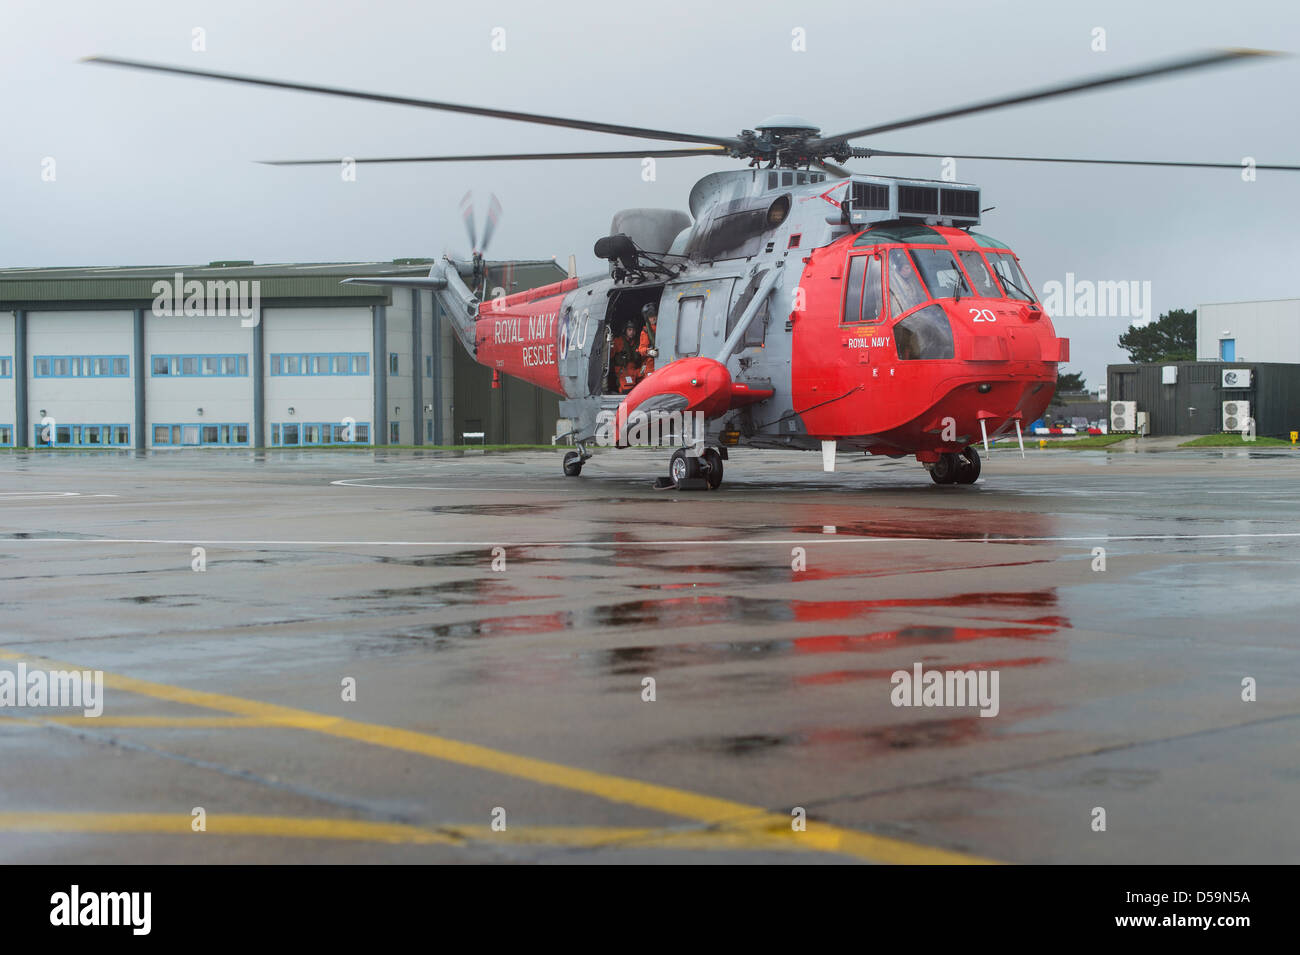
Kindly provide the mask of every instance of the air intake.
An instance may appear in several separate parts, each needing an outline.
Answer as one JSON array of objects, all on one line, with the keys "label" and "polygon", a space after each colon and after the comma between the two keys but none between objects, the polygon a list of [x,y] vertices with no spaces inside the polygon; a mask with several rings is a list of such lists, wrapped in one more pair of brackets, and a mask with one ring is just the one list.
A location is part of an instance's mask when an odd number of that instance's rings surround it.
[{"label": "air intake", "polygon": [[978,219],[980,208],[980,194],[978,190],[972,190],[945,188],[940,190],[940,205],[942,217]]},{"label": "air intake", "polygon": [[939,212],[939,190],[935,187],[902,185],[898,186],[899,198],[899,215],[937,216]]},{"label": "air intake", "polygon": [[856,210],[889,210],[889,189],[887,185],[882,184],[854,181],[852,185],[852,208]]}]

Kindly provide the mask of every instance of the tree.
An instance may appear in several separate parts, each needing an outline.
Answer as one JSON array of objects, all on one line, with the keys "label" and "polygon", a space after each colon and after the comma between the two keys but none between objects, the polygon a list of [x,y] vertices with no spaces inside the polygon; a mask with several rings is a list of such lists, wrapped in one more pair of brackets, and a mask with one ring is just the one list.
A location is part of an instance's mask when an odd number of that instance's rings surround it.
[{"label": "tree", "polygon": [[1132,326],[1119,337],[1119,345],[1128,352],[1132,362],[1136,364],[1195,360],[1196,310],[1173,309],[1156,320],[1141,326]]},{"label": "tree", "polygon": [[1056,390],[1058,394],[1082,394],[1087,393],[1086,381],[1082,373],[1071,373],[1067,374],[1058,374]]}]

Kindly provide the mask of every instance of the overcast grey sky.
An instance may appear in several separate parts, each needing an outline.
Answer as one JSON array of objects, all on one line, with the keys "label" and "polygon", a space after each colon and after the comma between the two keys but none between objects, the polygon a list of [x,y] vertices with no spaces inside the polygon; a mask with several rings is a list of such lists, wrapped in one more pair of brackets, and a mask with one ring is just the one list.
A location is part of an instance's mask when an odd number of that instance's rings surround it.
[{"label": "overcast grey sky", "polygon": [[[825,5],[761,2],[268,2],[24,2],[0,4],[0,74],[4,120],[0,159],[0,266],[188,264],[233,257],[268,262],[384,260],[466,249],[456,205],[473,188],[482,218],[490,191],[500,196],[505,212],[490,257],[577,256],[584,271],[597,267],[590,250],[619,207],[684,207],[693,181],[736,160],[661,159],[656,182],[643,182],[639,160],[360,167],[357,182],[344,182],[335,167],[292,169],[255,165],[252,159],[506,151],[639,148],[636,139],[81,65],[77,58],[97,53],[482,105],[727,136],[779,112],[794,112],[833,132],[1224,45],[1300,51],[1300,5],[1293,0],[1048,3],[916,0]],[[1300,173],[1261,173],[1249,184],[1237,172],[960,162],[957,178],[981,184],[989,212],[982,230],[1011,244],[1040,291],[1048,281],[1151,281],[1155,313],[1211,302],[1300,296],[1295,213],[1300,207]],[[891,133],[863,145],[920,151],[1217,161],[1300,162],[1300,58],[1288,56]],[[1058,332],[1073,339],[1072,369],[1098,382],[1107,362],[1124,358],[1114,341],[1128,319],[1057,317]],[[854,171],[939,178],[939,160],[853,160]],[[41,181],[43,158],[56,159],[56,181]],[[792,50],[793,29],[806,30],[807,52]],[[1096,27],[1106,29],[1106,52],[1091,50]],[[495,27],[505,28],[505,51],[490,49]],[[205,30],[206,52],[191,49],[195,27]]]}]

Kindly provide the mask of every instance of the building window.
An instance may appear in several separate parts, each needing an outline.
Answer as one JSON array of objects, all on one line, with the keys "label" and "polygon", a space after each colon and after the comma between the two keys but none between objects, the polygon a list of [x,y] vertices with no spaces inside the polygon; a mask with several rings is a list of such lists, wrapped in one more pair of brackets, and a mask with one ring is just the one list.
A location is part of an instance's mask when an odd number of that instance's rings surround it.
[{"label": "building window", "polygon": [[248,373],[248,356],[243,354],[179,355],[163,355],[157,354],[151,356],[150,367],[152,376],[157,377],[169,376],[182,377],[246,377]]},{"label": "building window", "polygon": [[270,375],[275,376],[325,376],[364,375],[368,374],[369,354],[361,353],[275,353],[270,356]]},{"label": "building window", "polygon": [[129,358],[124,356],[66,355],[64,356],[35,356],[33,360],[33,377],[127,377],[129,373]]},{"label": "building window", "polygon": [[244,423],[196,423],[164,424],[154,423],[152,427],[153,445],[163,447],[204,446],[246,446],[248,442],[248,425]]},{"label": "building window", "polygon": [[395,445],[400,443],[400,423],[395,421],[390,423],[389,430],[389,443]]},{"label": "building window", "polygon": [[389,373],[395,375],[399,373],[399,357],[398,353],[390,353],[389,358]]},{"label": "building window", "polygon": [[425,356],[425,376],[431,378],[432,376],[432,356]]},{"label": "building window", "polygon": [[34,445],[40,447],[121,447],[130,445],[130,430],[127,424],[89,424],[57,425],[52,429],[38,424],[33,426]]},{"label": "building window", "polygon": [[0,445],[8,446],[13,445],[14,441],[13,427],[10,425],[0,425]]},{"label": "building window", "polygon": [[8,356],[0,356],[0,378],[8,378],[12,377],[12,358]]},{"label": "building window", "polygon": [[272,423],[270,442],[272,446],[316,446],[336,444],[369,444],[369,423],[319,422],[303,422],[301,423]]}]

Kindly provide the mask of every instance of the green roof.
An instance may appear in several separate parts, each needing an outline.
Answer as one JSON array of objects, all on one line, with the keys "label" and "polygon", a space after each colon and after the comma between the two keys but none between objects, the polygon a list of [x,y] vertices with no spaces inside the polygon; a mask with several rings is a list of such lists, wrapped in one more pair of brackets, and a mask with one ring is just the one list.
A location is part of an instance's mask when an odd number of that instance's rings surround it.
[{"label": "green roof", "polygon": [[[344,278],[376,276],[394,277],[427,275],[432,259],[401,259],[391,262],[288,264],[256,264],[242,260],[227,260],[206,265],[87,267],[0,269],[0,311],[59,305],[78,307],[148,307],[156,296],[152,285],[159,280],[173,280],[178,272],[187,280],[260,280],[260,301],[315,299],[334,303],[391,304],[392,289],[340,284]],[[561,280],[568,273],[554,260],[530,260],[514,263],[514,283],[522,290]],[[496,273],[505,262],[489,262],[489,273]]]}]

